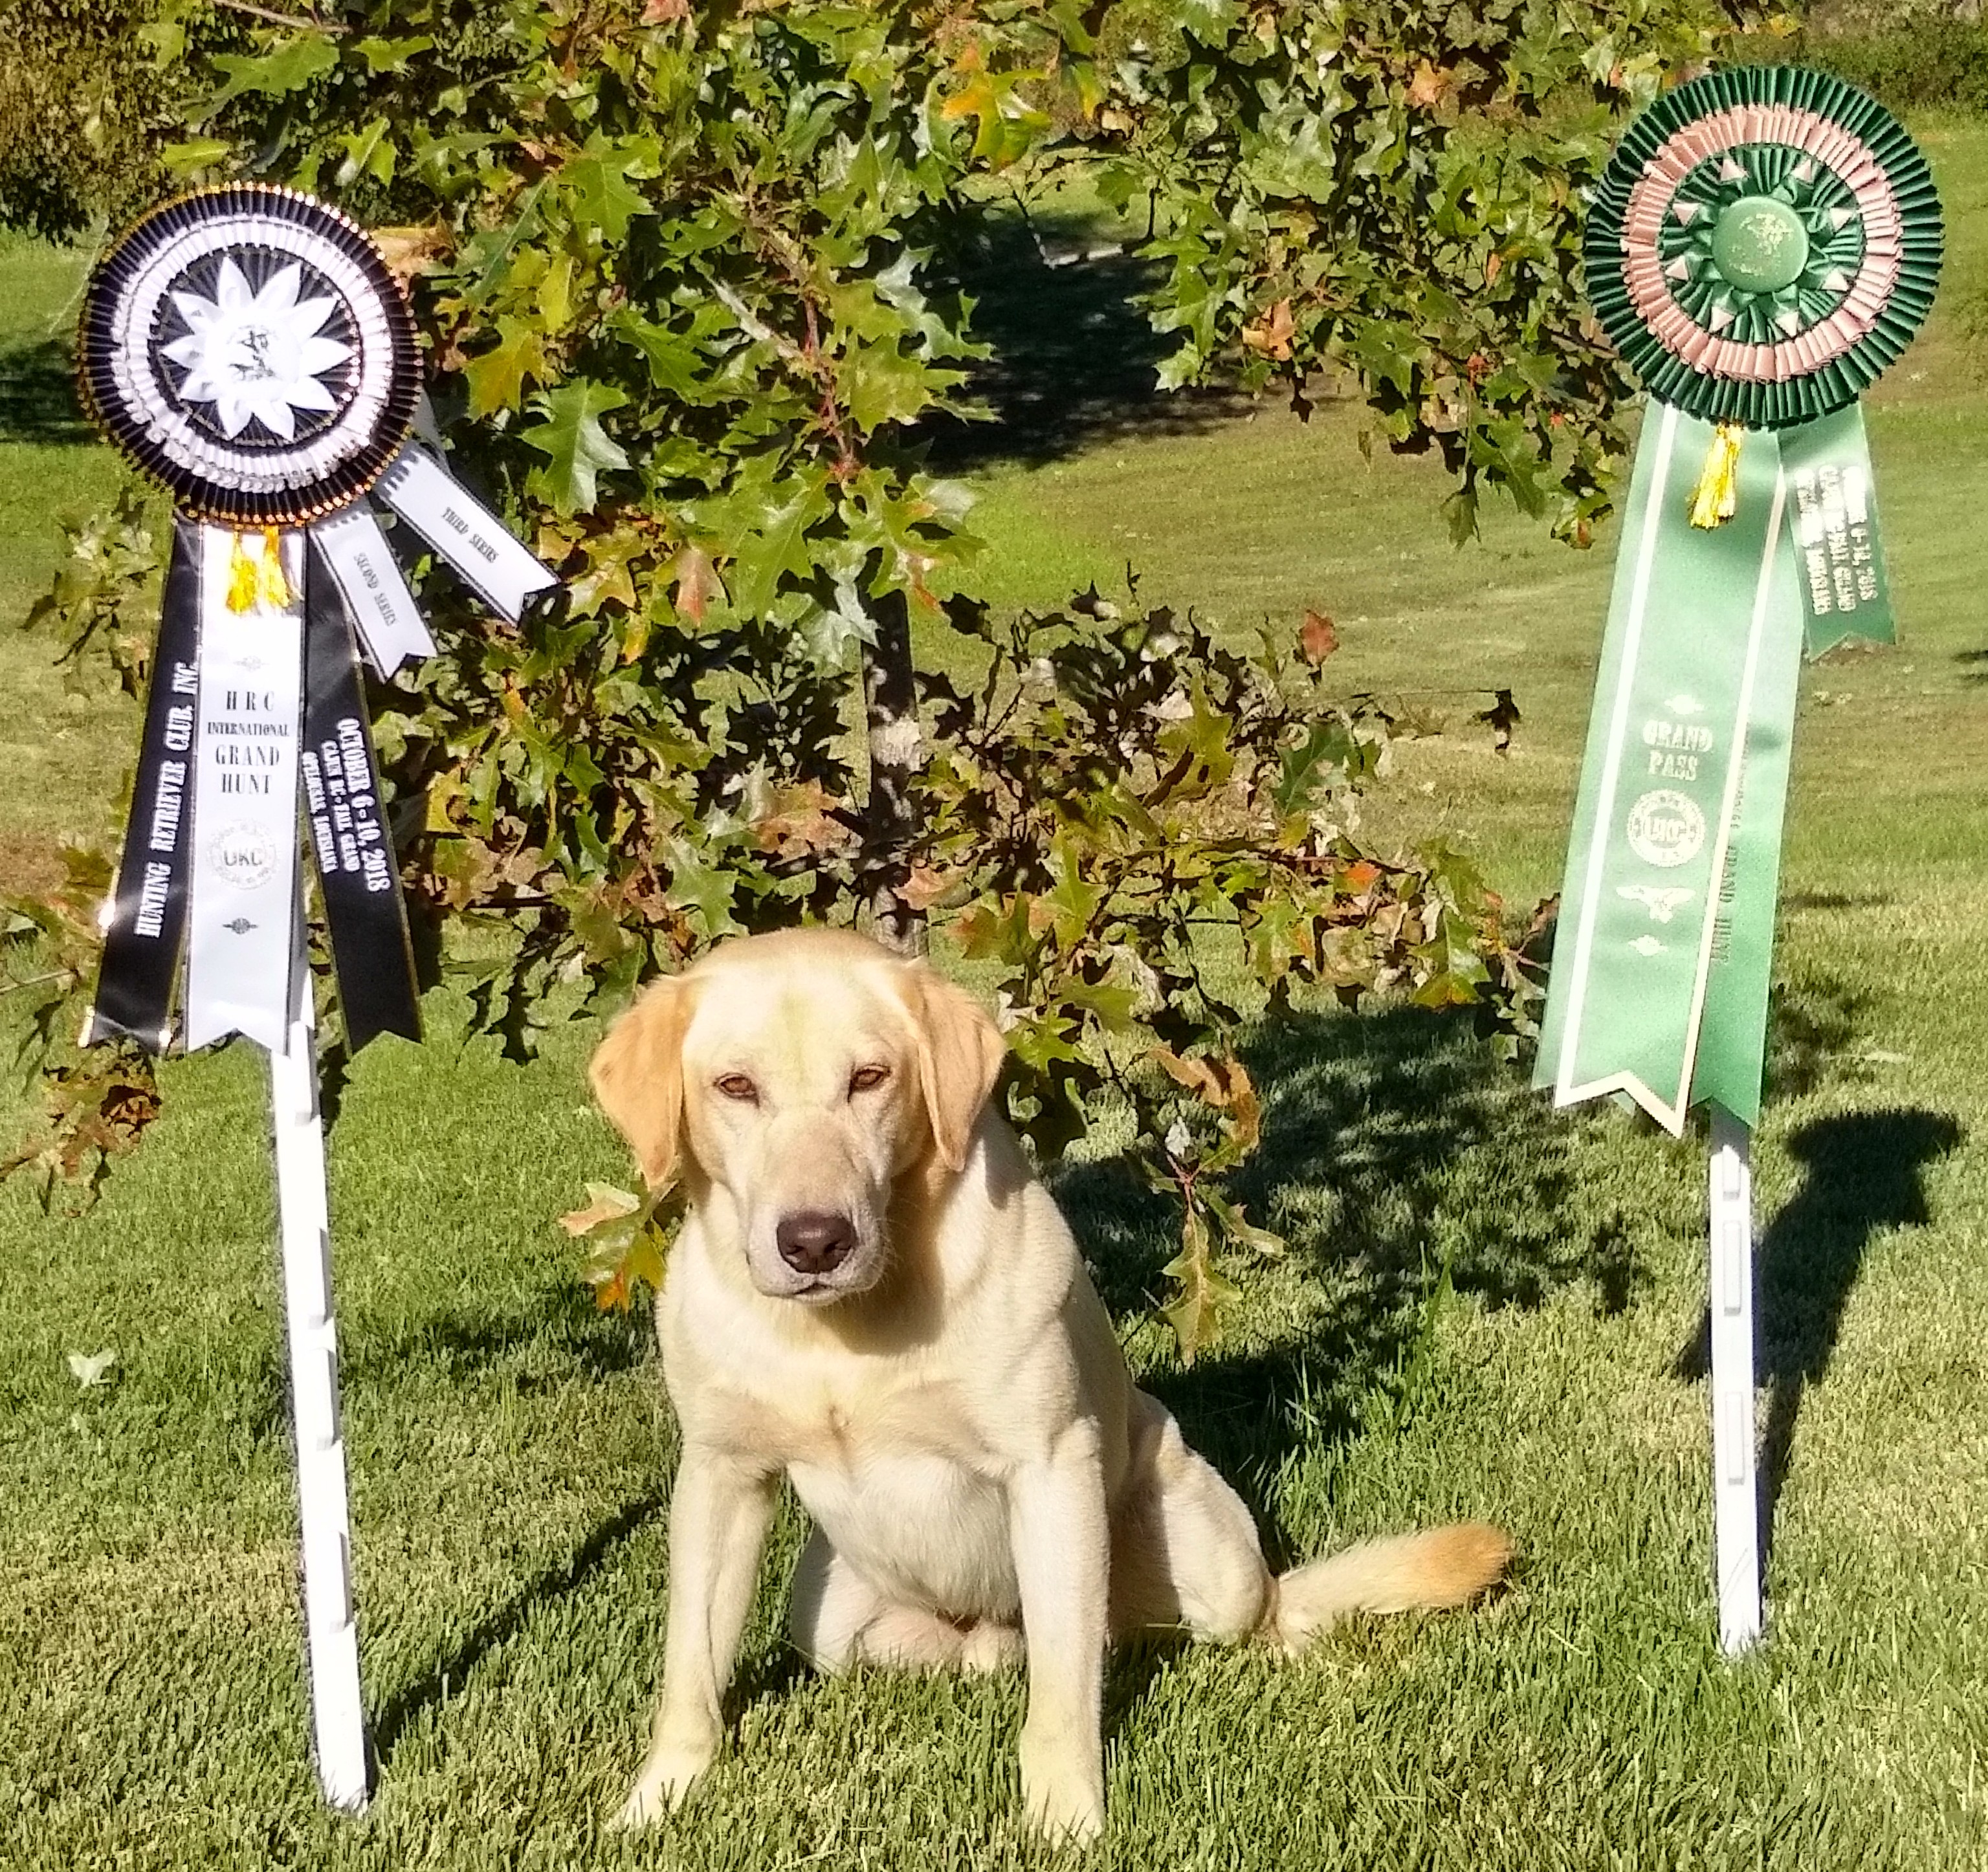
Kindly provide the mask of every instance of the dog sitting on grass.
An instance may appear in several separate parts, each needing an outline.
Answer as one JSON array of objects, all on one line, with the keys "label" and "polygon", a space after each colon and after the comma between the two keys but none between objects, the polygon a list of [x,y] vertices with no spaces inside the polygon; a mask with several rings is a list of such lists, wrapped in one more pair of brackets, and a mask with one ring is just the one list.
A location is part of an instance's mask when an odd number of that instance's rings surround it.
[{"label": "dog sitting on grass", "polygon": [[1134,1386],[1067,1225],[989,1099],[1005,1049],[989,1016],[935,971],[850,933],[805,930],[733,941],[648,992],[608,1034],[591,1066],[594,1093],[656,1189],[680,1181],[689,1206],[656,1307],[664,1377],[681,1428],[682,1454],[671,1499],[664,1677],[650,1749],[620,1817],[637,1826],[681,1800],[720,1747],[722,1708],[783,1474],[816,1523],[792,1584],[792,1641],[824,1671],[860,1664],[985,1670],[1026,1661],[1029,1691],[1019,1764],[1028,1816],[1051,1837],[1093,1837],[1104,1822],[1100,1704],[1105,1649],[1112,1640],[1157,1628],[1294,1651],[1343,1615],[1461,1605],[1501,1578],[1510,1547],[1497,1529],[1467,1523],[1373,1542],[1273,1577],[1243,1502],[1188,1445],[1167,1409]]}]

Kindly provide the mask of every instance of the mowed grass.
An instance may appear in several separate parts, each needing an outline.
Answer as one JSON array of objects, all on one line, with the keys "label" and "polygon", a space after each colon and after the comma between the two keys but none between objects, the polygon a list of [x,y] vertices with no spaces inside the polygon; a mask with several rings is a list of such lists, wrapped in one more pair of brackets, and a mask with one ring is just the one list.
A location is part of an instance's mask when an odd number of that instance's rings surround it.
[{"label": "mowed grass", "polygon": [[81,418],[73,390],[69,343],[86,257],[0,234],[0,670],[4,670],[8,703],[0,723],[0,888],[44,887],[61,878],[60,843],[81,836],[98,844],[113,822],[116,793],[133,754],[125,739],[66,684],[40,640],[15,641],[15,627],[46,586],[65,551],[57,518],[82,518],[109,501],[120,482],[115,461]]},{"label": "mowed grass", "polygon": [[[1123,1657],[1108,1680],[1111,1833],[1090,1863],[1114,1867],[1970,1868],[1988,1864],[1988,1402],[1983,830],[1988,409],[1955,313],[1988,278],[1988,132],[1928,127],[1954,231],[1946,311],[1871,402],[1903,648],[1807,671],[1790,817],[1770,1098],[1758,1143],[1764,1458],[1774,1499],[1769,1641],[1736,1664],[1714,1641],[1702,1323],[1703,1151],[1612,1112],[1557,1117],[1456,1025],[1398,1010],[1262,1032],[1250,1056],[1270,1114],[1246,1194],[1292,1242],[1288,1262],[1243,1273],[1247,1303],[1215,1352],[1182,1373],[1145,1313],[1168,1221],[1104,1157],[1065,1171],[1060,1187],[1141,1370],[1254,1504],[1280,1556],[1464,1513],[1503,1521],[1522,1553],[1516,1589],[1483,1614],[1349,1628],[1293,1664],[1207,1650]],[[291,1477],[260,1059],[241,1046],[167,1067],[168,1117],[83,1219],[45,1219],[24,1188],[0,1190],[0,1866],[982,1867],[1041,1862],[1016,1820],[1020,1680],[811,1679],[779,1637],[797,1519],[783,1516],[734,1696],[735,1741],[685,1813],[634,1842],[604,1829],[640,1752],[659,1668],[671,1432],[644,1320],[593,1313],[553,1219],[595,1179],[631,1174],[583,1090],[590,1028],[562,1029],[536,1065],[508,1066],[438,992],[422,1047],[380,1042],[352,1069],[330,1134],[334,1229],[364,1674],[383,1772],[363,1820],[323,1810],[306,1753]],[[1372,819],[1382,834],[1467,842],[1516,905],[1555,887],[1606,598],[1609,547],[1579,556],[1502,515],[1462,554],[1445,544],[1428,464],[1360,458],[1351,417],[1109,411],[976,476],[996,594],[1040,606],[1134,559],[1147,591],[1239,630],[1318,606],[1339,620],[1346,686],[1419,691],[1459,721],[1452,735],[1408,746]],[[66,715],[36,642],[8,638],[0,834],[32,843],[103,823],[135,718]],[[0,600],[15,613],[52,561],[49,510],[113,484],[100,452],[47,435],[0,444]],[[10,248],[0,279],[6,345],[39,343],[76,270],[69,258]],[[1513,686],[1526,719],[1509,758],[1460,723],[1480,684]],[[79,1388],[64,1355],[115,1350],[109,1383]]]}]

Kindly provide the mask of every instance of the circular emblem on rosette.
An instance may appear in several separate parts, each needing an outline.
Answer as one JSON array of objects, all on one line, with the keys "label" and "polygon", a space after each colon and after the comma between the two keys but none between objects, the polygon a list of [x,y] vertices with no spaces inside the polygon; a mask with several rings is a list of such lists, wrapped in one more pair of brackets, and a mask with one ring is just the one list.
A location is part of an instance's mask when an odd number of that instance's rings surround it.
[{"label": "circular emblem on rosette", "polygon": [[1932,305],[1942,252],[1940,211],[1928,165],[1901,125],[1873,99],[1831,76],[1798,66],[1763,66],[1712,73],[1668,91],[1628,127],[1589,208],[1584,247],[1589,297],[1610,339],[1655,396],[1703,421],[1776,428],[1811,420],[1852,402],[1909,344]]},{"label": "circular emblem on rosette", "polygon": [[198,518],[242,526],[302,525],[358,499],[394,458],[411,428],[422,380],[415,333],[404,296],[378,249],[363,231],[333,208],[293,190],[261,184],[232,184],[197,192],[157,208],[133,226],[95,269],[86,288],[79,367],[83,393],[93,419],[127,457]]}]

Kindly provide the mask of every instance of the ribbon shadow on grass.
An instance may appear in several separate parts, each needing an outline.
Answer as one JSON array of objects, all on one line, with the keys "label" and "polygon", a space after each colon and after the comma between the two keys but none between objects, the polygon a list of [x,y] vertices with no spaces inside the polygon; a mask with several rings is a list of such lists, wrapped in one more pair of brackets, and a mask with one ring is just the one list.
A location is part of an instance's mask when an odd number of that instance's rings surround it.
[{"label": "ribbon shadow on grass", "polygon": [[482,1661],[515,1637],[542,1607],[576,1592],[667,1503],[667,1492],[660,1488],[630,1502],[602,1522],[565,1560],[546,1567],[462,1638],[430,1671],[389,1697],[372,1718],[370,1739],[375,1763],[384,1767],[409,1726],[462,1688]]},{"label": "ribbon shadow on grass", "polygon": [[[1761,1234],[1756,1249],[1756,1331],[1760,1378],[1769,1387],[1760,1458],[1762,1558],[1770,1556],[1776,1509],[1787,1476],[1800,1405],[1808,1387],[1823,1380],[1833,1356],[1846,1309],[1872,1238],[1890,1228],[1924,1226],[1931,1218],[1922,1181],[1926,1168],[1959,1147],[1963,1129],[1951,1115],[1913,1107],[1831,1116],[1800,1127],[1786,1140],[1786,1150],[1803,1168],[1802,1183]],[[1702,1379],[1709,1369],[1709,1315],[1677,1360],[1679,1377]]]},{"label": "ribbon shadow on grass", "polygon": [[[445,1385],[462,1422],[541,1391],[563,1391],[578,1380],[599,1384],[651,1357],[652,1336],[640,1313],[602,1313],[577,1280],[562,1271],[534,1284],[464,1305],[431,1309],[415,1302],[394,1310],[380,1301],[363,1327],[347,1335],[352,1351],[343,1371],[350,1397],[371,1397],[375,1408],[390,1394],[412,1386],[430,1395]],[[442,1644],[385,1697],[371,1717],[371,1742],[376,1762],[384,1766],[411,1726],[471,1684],[476,1672],[548,1608],[582,1590],[602,1570],[620,1564],[624,1547],[667,1503],[667,1477],[659,1472],[654,1486],[604,1516],[560,1557],[551,1557],[458,1637]],[[367,1536],[363,1516],[357,1534],[363,1553]]]}]

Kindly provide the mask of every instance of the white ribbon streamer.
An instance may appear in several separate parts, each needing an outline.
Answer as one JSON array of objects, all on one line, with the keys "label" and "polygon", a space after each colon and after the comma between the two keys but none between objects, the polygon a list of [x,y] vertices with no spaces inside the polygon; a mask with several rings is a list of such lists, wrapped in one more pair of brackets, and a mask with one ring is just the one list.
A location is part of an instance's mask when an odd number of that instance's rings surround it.
[{"label": "white ribbon streamer", "polygon": [[369,503],[362,500],[329,518],[315,522],[309,530],[330,567],[372,665],[381,676],[388,678],[404,661],[434,656],[435,645]]},{"label": "white ribbon streamer", "polygon": [[499,520],[458,483],[426,449],[410,442],[384,474],[375,487],[379,497],[418,532],[501,615],[515,623],[532,594],[559,583],[556,577]]},{"label": "white ribbon streamer", "polygon": [[[293,961],[292,936],[298,867],[298,742],[303,697],[304,534],[287,530],[278,537],[289,604],[234,611],[228,604],[231,563],[238,537],[228,528],[201,526],[201,641],[185,1011],[185,1044],[191,1051],[238,1031],[275,1053],[286,1046]],[[239,549],[261,563],[262,536],[241,536]]]}]

